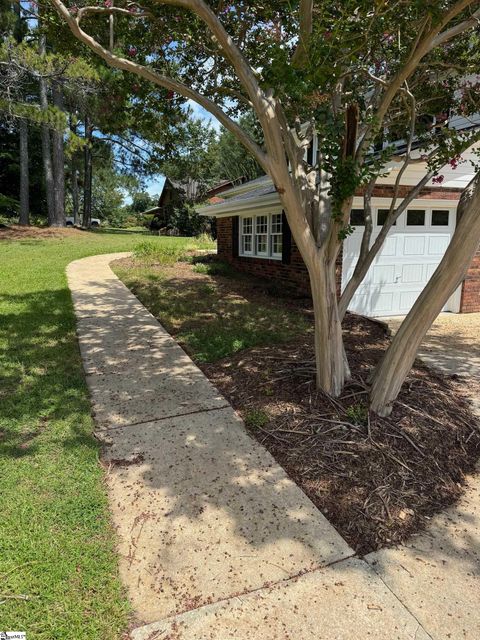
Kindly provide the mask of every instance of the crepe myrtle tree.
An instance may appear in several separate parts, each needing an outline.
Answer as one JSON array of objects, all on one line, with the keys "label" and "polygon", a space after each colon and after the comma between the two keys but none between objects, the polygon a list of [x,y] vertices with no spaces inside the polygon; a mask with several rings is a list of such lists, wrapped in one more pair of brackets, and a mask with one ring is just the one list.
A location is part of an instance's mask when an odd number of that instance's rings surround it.
[{"label": "crepe myrtle tree", "polygon": [[[456,132],[447,126],[450,117],[458,112],[468,117],[479,110],[475,75],[479,67],[478,27],[480,0],[378,0],[345,0],[340,3],[306,0],[257,3],[244,0],[228,4],[220,0],[144,0],[139,4],[125,0],[108,0],[83,7],[58,0],[48,0],[77,38],[114,68],[128,71],[164,88],[168,95],[179,94],[206,109],[244,145],[275,184],[297,247],[309,272],[315,319],[315,350],[318,387],[335,396],[340,394],[349,372],[342,341],[342,319],[349,302],[395,220],[432,177],[440,184],[440,169],[448,160],[457,162],[461,152],[476,140],[476,132]],[[366,225],[362,253],[356,270],[341,299],[337,301],[335,265],[345,238],[351,233],[350,215],[354,193],[365,190]],[[377,178],[384,174],[388,163],[401,161],[392,207],[377,242],[370,243],[369,204]],[[426,174],[397,207],[401,176],[410,163],[420,159],[428,165]],[[247,111],[255,116],[263,132],[264,144],[260,147],[240,125],[237,116]],[[445,113],[441,126],[432,126],[428,115]],[[313,159],[307,151],[316,132],[318,152]],[[394,140],[407,141],[399,159]],[[384,359],[383,375],[397,375]],[[108,34],[107,21],[114,22],[115,35]],[[445,297],[447,290],[435,292],[438,299]],[[455,280],[462,276],[459,264]]]}]

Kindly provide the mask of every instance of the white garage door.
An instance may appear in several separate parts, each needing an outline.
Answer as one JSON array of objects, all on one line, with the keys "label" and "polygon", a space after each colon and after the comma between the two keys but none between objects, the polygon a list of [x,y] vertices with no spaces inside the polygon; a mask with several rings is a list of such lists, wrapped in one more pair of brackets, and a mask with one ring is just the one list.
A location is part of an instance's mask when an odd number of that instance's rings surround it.
[{"label": "white garage door", "polygon": [[[366,315],[374,316],[403,315],[407,313],[428,281],[438,265],[449,243],[455,229],[456,213],[455,208],[425,208],[424,204],[420,203],[402,214],[390,232],[379,254],[372,265],[364,281],[357,291],[350,305],[350,310]],[[359,254],[363,228],[363,210],[353,209],[351,218],[352,224],[356,228],[352,235],[348,237],[344,245],[342,286],[345,286],[352,274]],[[387,213],[387,209],[379,207],[373,209],[374,232],[372,242],[378,233]],[[456,311],[454,297],[443,310]]]}]

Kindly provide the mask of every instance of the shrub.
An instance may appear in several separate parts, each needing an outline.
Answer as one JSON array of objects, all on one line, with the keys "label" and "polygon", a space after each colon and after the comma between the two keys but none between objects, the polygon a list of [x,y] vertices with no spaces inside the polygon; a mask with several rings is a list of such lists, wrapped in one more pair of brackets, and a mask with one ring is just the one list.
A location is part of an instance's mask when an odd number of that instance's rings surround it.
[{"label": "shrub", "polygon": [[156,243],[144,241],[135,246],[133,252],[134,257],[139,258],[147,262],[153,262],[161,264],[170,265],[179,261],[185,256],[185,247],[178,244]]},{"label": "shrub", "polygon": [[201,273],[211,275],[217,275],[224,276],[228,277],[233,275],[234,271],[230,264],[223,262],[218,261],[214,262],[196,262],[193,267],[193,271],[197,273]]},{"label": "shrub", "polygon": [[252,409],[247,412],[245,416],[245,423],[248,427],[253,428],[263,428],[269,421],[269,417],[264,411],[256,409]]},{"label": "shrub", "polygon": [[350,421],[354,424],[361,426],[367,425],[368,421],[368,409],[365,405],[359,404],[355,404],[348,407],[345,412]]}]

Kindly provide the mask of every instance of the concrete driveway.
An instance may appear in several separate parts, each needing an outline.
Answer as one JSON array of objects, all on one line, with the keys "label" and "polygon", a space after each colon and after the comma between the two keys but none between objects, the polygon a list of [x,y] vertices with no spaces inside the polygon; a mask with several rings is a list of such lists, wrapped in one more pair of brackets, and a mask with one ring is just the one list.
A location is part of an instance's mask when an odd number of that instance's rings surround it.
[{"label": "concrete driveway", "polygon": [[[447,313],[441,313],[426,336],[419,352],[419,357],[428,364],[450,374],[455,374],[480,379],[480,313],[463,314]],[[388,324],[394,334],[398,329],[404,317],[398,317],[379,318]]]}]

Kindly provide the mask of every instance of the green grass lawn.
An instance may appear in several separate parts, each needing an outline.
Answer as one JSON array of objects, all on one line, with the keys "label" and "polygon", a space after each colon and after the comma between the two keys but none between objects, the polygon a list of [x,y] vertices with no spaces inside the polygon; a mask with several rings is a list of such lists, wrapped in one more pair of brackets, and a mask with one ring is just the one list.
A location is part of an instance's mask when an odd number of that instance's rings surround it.
[{"label": "green grass lawn", "polygon": [[[29,640],[107,640],[120,638],[128,623],[129,607],[117,576],[117,565],[97,442],[93,437],[89,402],[75,332],[75,318],[65,274],[65,266],[74,259],[94,254],[130,250],[145,238],[135,234],[78,232],[75,236],[48,239],[0,240],[0,630],[24,630]],[[187,241],[179,238],[151,238],[148,243],[184,247]]]},{"label": "green grass lawn", "polygon": [[300,334],[311,330],[311,324],[299,310],[289,309],[285,301],[255,290],[257,279],[238,273],[227,264],[219,262],[200,262],[192,266],[184,263],[169,264],[150,263],[148,252],[139,252],[138,259],[127,267],[118,262],[113,267],[115,272],[151,312],[182,345],[197,363],[213,362],[247,348],[285,343]]}]

